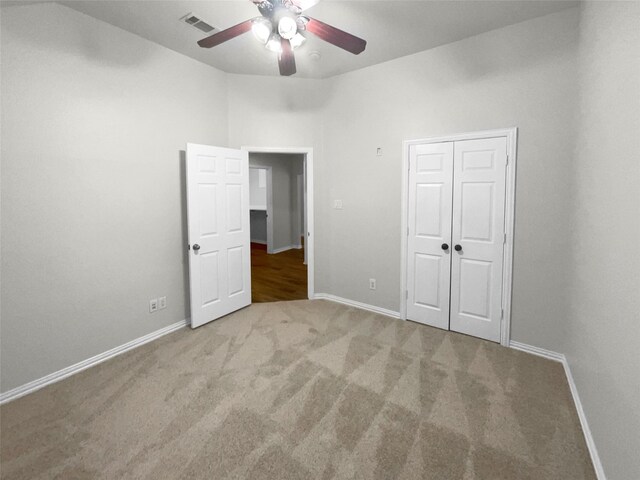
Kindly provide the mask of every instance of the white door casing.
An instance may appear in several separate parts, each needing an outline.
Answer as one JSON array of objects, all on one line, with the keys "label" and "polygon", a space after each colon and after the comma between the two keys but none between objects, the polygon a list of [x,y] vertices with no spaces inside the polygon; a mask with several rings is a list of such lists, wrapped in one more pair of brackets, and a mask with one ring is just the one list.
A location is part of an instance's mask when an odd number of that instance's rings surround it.
[{"label": "white door casing", "polygon": [[[305,158],[303,165],[303,204],[302,235],[304,238],[303,242],[304,254],[304,264],[309,266],[309,254],[311,242],[309,237],[310,233],[308,218],[308,205],[313,205],[313,199],[308,199],[309,191],[308,186],[309,178],[307,168],[308,170],[308,158]],[[313,298],[313,294],[311,289],[309,289],[309,298]],[[311,214],[313,217],[313,213],[311,210]]]},{"label": "white door casing", "polygon": [[187,144],[187,197],[190,281],[191,327],[195,328],[251,304],[250,231],[249,220],[249,174],[248,155],[246,151],[195,144]]},{"label": "white door casing", "polygon": [[[514,229],[517,152],[517,128],[500,129],[405,141],[403,145],[402,207],[401,282],[400,318],[422,321],[410,310],[413,295],[412,275],[412,236],[409,228],[412,220],[410,192],[412,180],[411,165],[416,151],[414,147],[448,143],[458,147],[454,160],[455,176],[452,171],[452,237],[449,252],[452,260],[450,277],[457,276],[458,288],[449,283],[450,299],[449,325],[443,327],[500,342],[504,346],[510,345],[510,330]],[[478,210],[457,222],[454,221],[455,209],[462,209],[466,199],[466,209]],[[484,167],[487,163],[485,150],[492,151],[499,157],[491,160],[496,168],[500,163],[504,168],[493,169]],[[497,204],[490,202],[481,203],[488,198],[487,189],[492,194],[499,192],[501,196]],[[478,148],[480,143],[463,143],[470,140],[488,141],[483,148]],[[495,249],[492,255],[486,256],[488,245],[493,245]],[[457,243],[462,246],[460,253],[453,248]],[[491,227],[491,237],[485,232]],[[462,158],[466,164],[460,163]]]},{"label": "white door casing", "polygon": [[409,151],[408,224],[407,291],[407,318],[429,325],[445,329],[449,329],[449,296],[451,240],[452,190],[453,162],[453,142],[411,145]]},{"label": "white door casing", "polygon": [[250,153],[270,153],[293,154],[300,154],[304,155],[304,165],[303,169],[304,181],[304,204],[305,210],[304,219],[305,233],[306,235],[304,245],[305,264],[307,264],[307,272],[308,298],[315,298],[315,276],[314,241],[315,237],[314,224],[314,177],[313,148],[309,147],[268,147],[242,146],[241,149]]},{"label": "white door casing", "polygon": [[505,137],[459,141],[454,143],[453,208],[452,242],[455,247],[451,253],[451,296],[450,329],[496,342],[500,342],[502,308],[503,256],[505,237],[505,189],[507,154]]}]

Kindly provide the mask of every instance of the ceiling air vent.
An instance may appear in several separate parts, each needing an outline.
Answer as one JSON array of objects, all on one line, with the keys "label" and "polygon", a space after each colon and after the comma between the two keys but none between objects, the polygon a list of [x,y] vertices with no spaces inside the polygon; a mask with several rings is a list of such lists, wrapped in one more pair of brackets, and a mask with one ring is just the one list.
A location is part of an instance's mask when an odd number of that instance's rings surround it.
[{"label": "ceiling air vent", "polygon": [[180,20],[200,30],[205,33],[208,33],[214,30],[215,28],[204,21],[198,17],[191,13],[189,13],[181,18]]}]

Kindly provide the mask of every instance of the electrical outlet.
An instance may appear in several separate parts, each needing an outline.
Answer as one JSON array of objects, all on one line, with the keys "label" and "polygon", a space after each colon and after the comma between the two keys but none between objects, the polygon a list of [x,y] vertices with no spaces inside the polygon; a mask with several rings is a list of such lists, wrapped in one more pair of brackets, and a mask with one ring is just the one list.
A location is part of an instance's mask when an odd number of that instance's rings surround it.
[{"label": "electrical outlet", "polygon": [[369,281],[369,287],[371,290],[375,290],[376,288],[376,279],[372,278],[370,278]]},{"label": "electrical outlet", "polygon": [[149,302],[149,309],[150,313],[152,313],[158,310],[158,299],[151,299]]},{"label": "electrical outlet", "polygon": [[382,156],[383,152],[382,154],[382,148],[380,147],[378,147],[376,151],[376,155],[378,156]]},{"label": "electrical outlet", "polygon": [[166,296],[165,296],[158,298],[158,307],[159,309],[163,309],[166,308]]},{"label": "electrical outlet", "polygon": [[343,204],[342,200],[335,200],[334,203],[334,209],[341,209],[343,208]]}]

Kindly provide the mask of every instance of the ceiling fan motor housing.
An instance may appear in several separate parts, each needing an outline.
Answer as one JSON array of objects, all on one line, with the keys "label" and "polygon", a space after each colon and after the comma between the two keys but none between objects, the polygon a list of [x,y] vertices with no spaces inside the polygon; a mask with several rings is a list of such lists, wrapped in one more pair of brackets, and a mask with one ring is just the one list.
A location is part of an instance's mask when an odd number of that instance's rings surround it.
[{"label": "ceiling fan motor housing", "polygon": [[199,41],[200,47],[211,48],[246,32],[252,30],[257,39],[268,49],[278,53],[278,61],[281,75],[289,76],[296,72],[295,60],[293,50],[304,43],[305,37],[299,32],[306,31],[331,44],[357,55],[364,51],[366,46],[366,41],[342,30],[315,19],[301,15],[303,9],[304,0],[252,0],[262,16],[241,23]]}]

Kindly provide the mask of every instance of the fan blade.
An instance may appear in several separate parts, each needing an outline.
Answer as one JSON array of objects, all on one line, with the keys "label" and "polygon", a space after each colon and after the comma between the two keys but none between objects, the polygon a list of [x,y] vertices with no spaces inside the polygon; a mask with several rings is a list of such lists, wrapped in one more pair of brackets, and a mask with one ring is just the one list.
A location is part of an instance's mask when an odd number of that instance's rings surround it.
[{"label": "fan blade", "polygon": [[211,48],[251,30],[252,24],[252,20],[250,19],[234,26],[198,41],[198,45],[204,48]]},{"label": "fan blade", "polygon": [[360,38],[327,24],[312,18],[310,18],[306,26],[306,30],[314,34],[323,40],[352,53],[357,55],[366,49],[366,41]]},{"label": "fan blade", "polygon": [[279,56],[279,68],[281,76],[289,76],[296,73],[296,67],[294,54],[289,40],[283,38],[281,41],[281,46],[282,50]]}]

